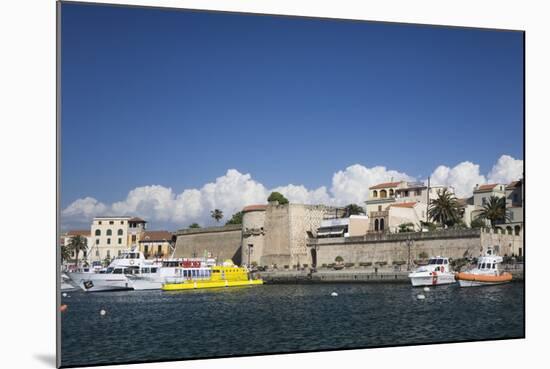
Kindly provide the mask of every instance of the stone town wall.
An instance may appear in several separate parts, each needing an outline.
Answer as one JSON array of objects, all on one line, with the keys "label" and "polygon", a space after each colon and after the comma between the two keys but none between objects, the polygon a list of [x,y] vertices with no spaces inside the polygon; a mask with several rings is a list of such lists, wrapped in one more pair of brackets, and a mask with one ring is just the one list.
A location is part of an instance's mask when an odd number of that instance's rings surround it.
[{"label": "stone town wall", "polygon": [[[243,220],[242,229],[243,233],[242,244],[242,259],[243,263],[248,263],[249,259],[251,264],[254,263],[260,265],[260,257],[264,254],[265,234],[265,211],[260,210],[258,211],[248,211],[243,214]],[[250,260],[249,257],[249,251],[250,253]]]},{"label": "stone town wall", "polygon": [[408,258],[408,252],[407,239],[412,240],[411,247],[411,260],[420,259],[420,254],[424,252],[430,257],[439,255],[457,259],[466,256],[478,257],[483,254],[488,246],[500,245],[499,255],[511,255],[511,246],[518,247],[522,242],[521,236],[507,235],[498,235],[477,230],[445,230],[447,231],[386,234],[371,234],[361,237],[340,238],[332,239],[309,239],[309,246],[315,248],[317,253],[317,266],[334,263],[337,256],[341,256],[345,263],[377,263],[384,262],[390,265],[394,262],[406,262]]},{"label": "stone town wall", "polygon": [[208,252],[220,262],[230,258],[237,265],[241,265],[241,225],[229,225],[221,227],[211,227],[196,229],[187,229],[181,230],[176,233],[176,246],[175,257],[181,258],[202,257]]},{"label": "stone town wall", "polygon": [[265,218],[264,229],[265,231],[263,251],[258,260],[260,265],[288,265],[290,262],[290,237],[289,212],[290,206],[286,205],[270,204],[265,211]]},{"label": "stone town wall", "polygon": [[295,265],[299,264],[301,265],[306,264],[311,265],[311,258],[310,253],[307,247],[308,236],[307,233],[309,231],[315,233],[320,226],[324,216],[329,210],[331,208],[321,205],[311,205],[291,204],[289,208],[290,238],[290,249],[291,257],[290,264]]}]

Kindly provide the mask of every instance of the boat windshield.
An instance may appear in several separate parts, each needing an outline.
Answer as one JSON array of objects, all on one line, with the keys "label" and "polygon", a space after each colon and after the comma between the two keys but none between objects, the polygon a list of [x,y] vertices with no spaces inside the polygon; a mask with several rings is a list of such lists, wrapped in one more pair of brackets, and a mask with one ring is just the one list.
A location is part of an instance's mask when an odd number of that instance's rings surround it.
[{"label": "boat windshield", "polygon": [[446,260],[439,258],[433,258],[435,259],[430,259],[428,263],[430,265],[442,265],[447,264],[447,260]]}]

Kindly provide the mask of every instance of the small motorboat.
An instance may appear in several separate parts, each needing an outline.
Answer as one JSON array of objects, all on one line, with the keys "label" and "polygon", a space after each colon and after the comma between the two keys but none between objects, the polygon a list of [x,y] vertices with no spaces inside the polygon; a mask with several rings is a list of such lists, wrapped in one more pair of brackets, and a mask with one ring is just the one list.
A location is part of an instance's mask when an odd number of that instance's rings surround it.
[{"label": "small motorboat", "polygon": [[429,259],[428,264],[420,267],[415,270],[408,275],[413,286],[432,286],[437,285],[450,284],[455,282],[455,275],[450,266],[448,258],[437,256]]},{"label": "small motorboat", "polygon": [[493,250],[490,247],[487,251],[485,256],[479,258],[476,267],[468,271],[457,273],[455,277],[461,287],[469,287],[476,286],[493,285],[507,283],[512,280],[512,274],[505,272],[500,272],[499,265],[503,261],[502,257],[495,255]]}]

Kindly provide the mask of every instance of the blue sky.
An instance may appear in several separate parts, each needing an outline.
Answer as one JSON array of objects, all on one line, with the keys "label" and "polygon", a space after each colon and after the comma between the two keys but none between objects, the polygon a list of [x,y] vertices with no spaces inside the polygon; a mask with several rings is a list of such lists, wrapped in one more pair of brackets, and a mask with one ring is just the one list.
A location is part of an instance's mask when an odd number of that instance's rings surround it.
[{"label": "blue sky", "polygon": [[231,169],[251,174],[253,179],[269,188],[295,183],[311,189],[330,185],[333,174],[355,163],[370,168],[381,165],[417,178],[426,178],[438,165],[454,166],[467,160],[478,165],[481,173],[488,173],[503,154],[523,160],[523,34],[519,32],[362,22],[69,4],[62,4],[62,209],[80,198],[91,197],[107,204],[125,199],[130,189],[156,184],[171,188],[177,193],[214,181]]}]

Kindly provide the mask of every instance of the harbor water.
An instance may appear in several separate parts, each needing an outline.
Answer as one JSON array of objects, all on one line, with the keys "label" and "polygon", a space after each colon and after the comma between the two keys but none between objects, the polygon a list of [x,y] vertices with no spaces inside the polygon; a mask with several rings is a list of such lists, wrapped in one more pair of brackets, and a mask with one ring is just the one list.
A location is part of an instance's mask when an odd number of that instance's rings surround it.
[{"label": "harbor water", "polygon": [[[131,291],[90,293],[72,292],[61,298],[68,308],[62,315],[62,365],[66,366],[185,359],[269,353],[280,353],[352,348],[361,348],[411,344],[510,338],[524,337],[524,284],[517,283],[473,288],[460,288],[456,285],[439,286],[428,291],[405,284],[298,284],[170,292],[156,291]],[[425,295],[425,299],[418,299],[419,294]]]}]

